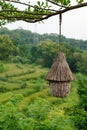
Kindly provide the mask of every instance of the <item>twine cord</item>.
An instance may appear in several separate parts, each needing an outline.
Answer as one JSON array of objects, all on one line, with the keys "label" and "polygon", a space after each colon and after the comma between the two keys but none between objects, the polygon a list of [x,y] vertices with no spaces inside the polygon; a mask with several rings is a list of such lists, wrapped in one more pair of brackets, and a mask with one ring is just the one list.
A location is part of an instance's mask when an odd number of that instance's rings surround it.
[{"label": "twine cord", "polygon": [[62,18],[62,13],[60,13],[59,16],[59,51],[61,51],[61,30]]}]

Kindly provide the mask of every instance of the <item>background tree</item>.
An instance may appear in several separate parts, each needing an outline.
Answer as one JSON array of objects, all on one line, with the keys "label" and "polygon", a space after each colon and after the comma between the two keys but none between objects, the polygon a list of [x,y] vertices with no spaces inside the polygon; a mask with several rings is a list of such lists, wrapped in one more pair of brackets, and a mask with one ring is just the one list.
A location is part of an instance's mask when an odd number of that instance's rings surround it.
[{"label": "background tree", "polygon": [[7,60],[11,57],[10,56],[16,55],[17,53],[17,49],[15,45],[13,43],[9,36],[10,35],[0,35],[0,59],[3,60]]}]

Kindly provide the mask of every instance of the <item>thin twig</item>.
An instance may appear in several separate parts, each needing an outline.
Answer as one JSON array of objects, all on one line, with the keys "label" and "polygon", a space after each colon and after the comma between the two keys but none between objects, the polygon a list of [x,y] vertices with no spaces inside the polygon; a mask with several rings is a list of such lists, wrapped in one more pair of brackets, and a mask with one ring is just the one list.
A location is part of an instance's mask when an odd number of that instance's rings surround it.
[{"label": "thin twig", "polygon": [[[16,3],[27,6],[34,8],[35,8],[35,4],[34,6],[23,2],[11,0],[9,1],[10,0],[6,0],[4,1]],[[39,8],[38,9],[50,11],[54,11],[55,12],[57,10],[51,9]]]},{"label": "thin twig", "polygon": [[20,13],[21,15],[21,13],[29,15],[29,14],[34,15],[38,15],[42,16],[46,15],[55,14],[50,12],[48,13],[42,13],[42,14],[39,12],[31,12],[25,11],[13,10],[8,9],[10,10],[6,9],[3,9],[5,10],[1,10],[0,13],[10,12],[11,13]]},{"label": "thin twig", "polygon": [[68,8],[66,6],[62,5],[52,1],[53,0],[45,0],[53,4],[63,8]]}]

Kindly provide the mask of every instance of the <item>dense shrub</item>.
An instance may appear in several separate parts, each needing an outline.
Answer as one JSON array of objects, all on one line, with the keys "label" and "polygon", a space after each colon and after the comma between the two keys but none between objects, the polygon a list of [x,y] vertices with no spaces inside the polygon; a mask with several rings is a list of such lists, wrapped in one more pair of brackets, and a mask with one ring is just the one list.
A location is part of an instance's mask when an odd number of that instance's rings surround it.
[{"label": "dense shrub", "polygon": [[77,76],[78,80],[77,80],[79,87],[78,86],[78,91],[80,98],[80,104],[82,108],[87,108],[87,76],[83,75],[79,73],[78,75],[77,73]]},{"label": "dense shrub", "polygon": [[5,84],[4,83],[1,87],[0,85],[0,92],[4,93],[8,91],[9,91],[9,90]]},{"label": "dense shrub", "polygon": [[27,97],[28,96],[36,92],[36,90],[32,88],[33,89],[30,89],[23,93],[23,96]]},{"label": "dense shrub", "polygon": [[22,99],[23,101],[23,95],[21,94],[16,94],[9,100],[15,105],[21,101]]},{"label": "dense shrub", "polygon": [[19,112],[17,108],[11,103],[6,103],[8,104],[2,105],[0,107],[0,130],[28,130],[28,127],[27,118],[24,118],[26,117],[22,114],[24,113]]},{"label": "dense shrub", "polygon": [[29,60],[24,57],[17,56],[13,56],[12,58],[11,56],[11,62],[16,63],[20,63],[25,64],[29,63]]},{"label": "dense shrub", "polygon": [[27,83],[26,82],[22,82],[21,86],[19,87],[22,89],[26,88],[27,87]]},{"label": "dense shrub", "polygon": [[87,130],[87,76],[83,75],[80,73],[79,72],[76,76],[76,81],[78,85],[78,89],[79,99],[79,104],[77,104],[76,108],[73,109],[73,113],[72,114],[74,118],[73,121],[74,119],[75,125],[76,126],[78,130]]},{"label": "dense shrub", "polygon": [[0,66],[0,73],[4,72],[6,69],[4,66],[5,65],[1,63]]}]

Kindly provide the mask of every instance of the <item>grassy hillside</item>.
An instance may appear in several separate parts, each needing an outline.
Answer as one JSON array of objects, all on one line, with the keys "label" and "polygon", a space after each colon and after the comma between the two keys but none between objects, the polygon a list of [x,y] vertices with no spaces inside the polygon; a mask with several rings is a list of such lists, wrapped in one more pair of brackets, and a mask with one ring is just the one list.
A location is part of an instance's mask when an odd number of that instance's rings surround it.
[{"label": "grassy hillside", "polygon": [[[21,64],[7,63],[2,63],[3,65],[3,72],[0,73],[0,122],[0,126],[1,130],[5,130],[5,129],[2,129],[6,123],[6,121],[8,125],[8,118],[9,120],[9,128],[6,126],[6,130],[34,130],[67,130],[78,130],[77,126],[78,122],[83,120],[83,116],[80,120],[79,114],[80,111],[81,112],[81,110],[79,110],[80,98],[78,92],[79,85],[77,81],[77,79],[71,83],[71,90],[69,94],[66,98],[57,98],[52,96],[50,92],[49,83],[44,79],[46,74],[49,70],[46,68],[42,68],[41,66],[37,66],[33,64],[32,65],[24,64],[26,65]],[[16,125],[13,124],[15,118],[15,122],[19,122],[16,127]],[[80,113],[81,115],[85,114],[83,113],[85,112]],[[10,125],[11,123],[12,121],[12,125]],[[13,129],[13,125],[14,125],[14,129]],[[18,128],[18,127],[18,126],[22,128]],[[4,116],[3,114],[4,111]],[[19,125],[21,124],[22,126]]]},{"label": "grassy hillside", "polygon": [[[43,89],[46,87],[47,87],[46,81],[44,79],[45,74],[47,71],[47,69],[42,69],[41,66],[37,66],[37,67],[33,65],[28,65],[16,64],[6,63],[5,65],[4,63],[4,68],[6,68],[6,71],[2,72],[1,74],[0,72],[0,88],[3,93],[4,91],[4,93],[9,91],[13,93],[18,93],[18,94],[22,93],[24,95],[28,95],[28,93],[32,93],[36,91],[40,91],[38,90]],[[44,85],[40,87],[40,84]]]},{"label": "grassy hillside", "polygon": [[[45,68],[40,67],[42,66],[28,65],[16,64],[10,63],[6,63],[5,65],[4,63],[4,68],[6,68],[6,71],[1,73],[0,74],[0,96],[3,97],[0,100],[1,104],[2,103],[9,100],[14,94],[22,94],[24,97],[22,101],[17,105],[24,108],[26,108],[29,103],[37,97],[41,97],[44,98],[50,102],[54,102],[52,103],[58,102],[62,104],[58,106],[60,107],[60,108],[64,106],[65,107],[71,107],[79,102],[79,100],[77,92],[77,86],[78,86],[74,81],[71,86],[72,86],[71,91],[68,97],[64,99],[56,98],[51,95],[48,82],[45,80],[45,76],[48,70]],[[6,100],[5,98],[6,97]],[[5,95],[5,97],[4,96]],[[4,97],[4,99],[3,98]]]}]

